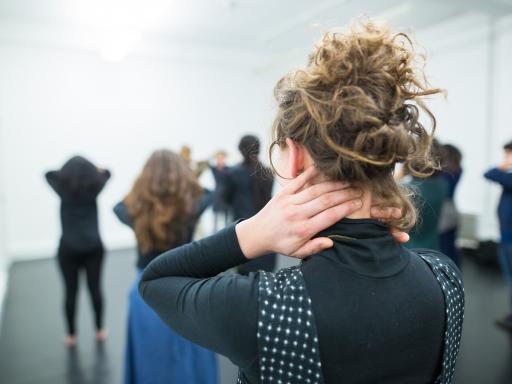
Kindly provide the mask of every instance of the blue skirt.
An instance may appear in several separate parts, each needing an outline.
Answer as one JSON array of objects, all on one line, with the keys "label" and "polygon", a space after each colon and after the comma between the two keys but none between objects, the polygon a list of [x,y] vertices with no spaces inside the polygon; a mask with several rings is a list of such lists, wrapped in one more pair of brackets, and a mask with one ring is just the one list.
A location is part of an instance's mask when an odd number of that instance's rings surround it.
[{"label": "blue skirt", "polygon": [[143,300],[138,291],[138,285],[141,273],[139,272],[136,280],[131,288],[129,295],[129,304],[127,338],[125,357],[124,384],[217,384],[218,380],[217,363],[215,353],[198,346],[180,336],[170,329]]}]

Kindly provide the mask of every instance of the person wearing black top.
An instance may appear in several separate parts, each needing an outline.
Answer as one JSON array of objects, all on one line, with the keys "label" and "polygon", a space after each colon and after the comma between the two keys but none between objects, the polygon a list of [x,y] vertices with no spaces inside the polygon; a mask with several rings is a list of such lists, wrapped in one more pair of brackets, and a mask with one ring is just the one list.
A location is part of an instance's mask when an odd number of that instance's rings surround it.
[{"label": "person wearing black top", "polygon": [[100,342],[106,338],[106,332],[103,328],[103,300],[100,285],[101,272],[104,250],[99,231],[97,205],[96,199],[111,175],[108,170],[99,169],[88,160],[80,156],[75,156],[66,162],[60,170],[47,172],[45,176],[48,183],[61,199],[60,215],[62,232],[57,256],[58,262],[65,284],[65,311],[68,334],[65,339],[66,346],[74,346],[76,342],[75,315],[79,273],[83,268],[86,272],[89,291],[95,315],[96,337]]},{"label": "person wearing black top", "polygon": [[[450,259],[438,252],[422,249],[409,250],[401,245],[408,237],[404,232],[415,226],[416,214],[408,193],[399,187],[392,176],[396,162],[404,162],[414,176],[428,176],[438,166],[431,156],[431,136],[418,121],[417,103],[424,109],[421,97],[440,92],[421,83],[409,39],[405,34],[392,35],[388,29],[367,22],[352,28],[346,33],[326,34],[303,69],[288,74],[279,81],[275,91],[279,106],[274,128],[274,142],[279,149],[275,170],[283,187],[258,213],[210,237],[169,251],[156,258],[144,271],[139,288],[143,298],[169,326],[191,340],[227,356],[239,367],[238,384],[307,383],[452,383],[461,337],[464,306],[464,293],[459,271]],[[269,252],[276,252],[303,260],[300,264],[274,273],[260,271],[244,276],[222,274],[225,270]]]},{"label": "person wearing black top", "polygon": [[459,225],[459,213],[455,201],[455,193],[463,174],[462,161],[462,153],[457,147],[451,144],[444,144],[441,149],[441,155],[443,169],[440,175],[446,180],[448,187],[448,193],[442,208],[439,226],[439,234],[440,250],[452,260],[460,268],[461,264],[460,255],[456,245],[457,236]]},{"label": "person wearing black top", "polygon": [[[256,213],[271,199],[274,180],[271,171],[260,162],[258,158],[260,150],[260,141],[256,136],[250,135],[244,135],[239,142],[239,149],[243,159],[242,163],[230,168],[226,173],[223,180],[222,189],[222,195],[224,199],[230,206],[235,220],[251,217]],[[245,274],[260,270],[273,271],[276,264],[276,253],[271,253],[238,267],[238,273]]]},{"label": "person wearing black top", "polygon": [[220,151],[215,154],[215,164],[209,166],[215,181],[215,187],[212,206],[214,217],[214,231],[219,230],[218,223],[220,218],[223,227],[227,225],[231,209],[229,205],[225,200],[224,192],[226,176],[230,168],[225,163],[226,152]]}]

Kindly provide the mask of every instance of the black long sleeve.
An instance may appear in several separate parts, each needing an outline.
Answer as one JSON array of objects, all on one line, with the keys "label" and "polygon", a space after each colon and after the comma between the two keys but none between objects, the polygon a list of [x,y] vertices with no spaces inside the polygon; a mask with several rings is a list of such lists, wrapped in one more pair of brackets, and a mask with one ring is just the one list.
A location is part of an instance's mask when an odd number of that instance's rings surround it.
[{"label": "black long sleeve", "polygon": [[129,215],[125,204],[123,200],[115,205],[113,209],[114,213],[121,222],[129,227],[133,229],[133,221],[131,217]]},{"label": "black long sleeve", "polygon": [[110,171],[105,169],[98,172],[98,176],[97,181],[95,188],[95,193],[98,194],[102,191],[110,177],[111,177],[111,173]]},{"label": "black long sleeve", "polygon": [[193,342],[226,356],[242,369],[252,369],[257,362],[257,298],[258,278],[256,273],[249,276],[219,274],[246,261],[238,243],[234,224],[214,235],[171,250],[161,255],[149,264],[142,275],[140,286],[140,292],[145,301],[151,306],[170,327]]},{"label": "black long sleeve", "polygon": [[45,173],[45,177],[48,183],[55,192],[60,196],[61,192],[60,182],[58,176],[58,171],[49,171]]},{"label": "black long sleeve", "polygon": [[490,180],[500,184],[505,191],[512,192],[512,172],[508,172],[498,168],[494,168],[487,171],[484,175],[484,177]]},{"label": "black long sleeve", "polygon": [[[332,247],[302,261],[300,268],[309,297],[317,329],[322,370],[326,383],[377,383],[382,384],[434,382],[441,366],[445,319],[445,309],[443,293],[433,273],[420,256],[399,246],[392,237],[387,226],[370,219],[344,219],[319,235],[332,237],[335,243]],[[259,383],[258,350],[258,287],[260,272],[251,273],[247,276],[217,274],[244,261],[233,225],[215,235],[167,252],[150,263],[143,274],[140,289],[143,298],[175,331],[194,342],[226,356],[239,366],[247,382]]]},{"label": "black long sleeve", "polygon": [[[61,244],[76,251],[88,251],[102,247],[101,237],[99,232],[97,203],[96,201],[98,194],[102,191],[112,174],[108,170],[98,171],[95,166],[90,163],[87,166],[88,172],[83,175],[80,170],[81,165],[69,166],[76,169],[67,169],[65,165],[61,170],[55,171],[50,171],[45,174],[45,178],[51,187],[58,195],[61,201],[60,215],[62,231]],[[85,159],[77,159],[75,162],[84,163]]]}]

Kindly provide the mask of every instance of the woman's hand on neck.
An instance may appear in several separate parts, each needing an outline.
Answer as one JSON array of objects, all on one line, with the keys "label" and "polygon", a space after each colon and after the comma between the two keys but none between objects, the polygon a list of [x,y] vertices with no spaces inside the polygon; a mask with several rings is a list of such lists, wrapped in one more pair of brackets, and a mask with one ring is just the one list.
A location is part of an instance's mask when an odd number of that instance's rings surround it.
[{"label": "woman's hand on neck", "polygon": [[[288,146],[288,163],[290,167],[291,178],[296,178],[306,170],[315,164],[309,152],[302,146],[300,146],[289,139],[290,143],[287,142]],[[372,194],[370,190],[366,188],[358,188],[362,190],[362,196],[361,198],[362,204],[361,208],[355,211],[346,217],[352,219],[358,219],[371,218]],[[325,175],[319,173],[317,176],[309,180],[304,187],[305,188],[318,184],[330,181]]]}]

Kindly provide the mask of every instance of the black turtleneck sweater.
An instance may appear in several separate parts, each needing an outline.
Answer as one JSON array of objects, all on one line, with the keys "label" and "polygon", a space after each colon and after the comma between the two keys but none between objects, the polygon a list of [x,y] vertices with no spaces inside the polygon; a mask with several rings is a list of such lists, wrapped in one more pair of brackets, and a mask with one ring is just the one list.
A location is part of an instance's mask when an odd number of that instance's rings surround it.
[{"label": "black turtleneck sweater", "polygon": [[[354,220],[344,219],[319,235],[331,237],[335,243],[334,247],[303,260],[300,267],[311,299],[318,333],[323,373],[326,383],[432,383],[440,370],[445,319],[443,294],[431,270],[419,256],[397,244],[390,234],[387,226],[370,219]],[[142,276],[140,291],[145,301],[177,332],[194,342],[226,356],[239,366],[249,382],[259,383],[257,336],[259,272],[246,276],[218,274],[246,260],[239,246],[234,225],[209,237],[166,252],[149,264]]]}]

